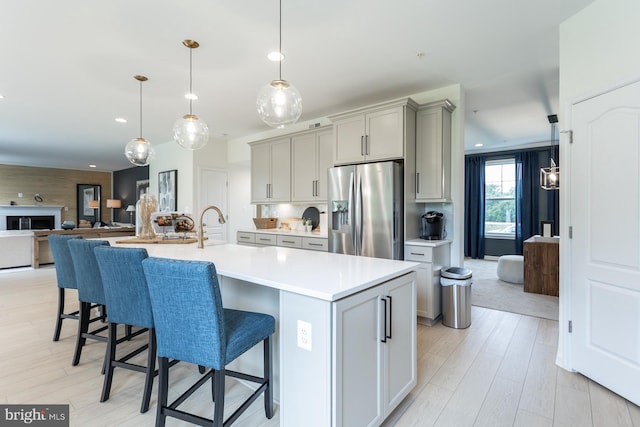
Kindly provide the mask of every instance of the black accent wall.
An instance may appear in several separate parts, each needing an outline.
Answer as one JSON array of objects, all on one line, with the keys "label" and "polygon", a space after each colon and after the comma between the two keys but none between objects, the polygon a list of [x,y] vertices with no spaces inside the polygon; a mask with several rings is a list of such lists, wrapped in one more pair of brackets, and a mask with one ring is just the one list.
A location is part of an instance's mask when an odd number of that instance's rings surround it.
[{"label": "black accent wall", "polygon": [[[114,221],[126,223],[130,223],[130,215],[126,210],[128,205],[135,205],[138,199],[136,192],[136,185],[137,181],[145,180],[149,180],[149,166],[135,167],[113,172],[113,198],[118,199],[122,201],[122,208],[113,210]],[[133,221],[135,224],[135,212],[133,215]]]}]

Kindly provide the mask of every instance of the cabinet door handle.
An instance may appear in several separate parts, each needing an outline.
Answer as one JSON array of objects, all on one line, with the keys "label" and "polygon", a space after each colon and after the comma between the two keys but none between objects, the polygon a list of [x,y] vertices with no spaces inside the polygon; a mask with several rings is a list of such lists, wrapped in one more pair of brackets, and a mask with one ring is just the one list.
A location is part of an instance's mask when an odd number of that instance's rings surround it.
[{"label": "cabinet door handle", "polygon": [[[387,337],[385,338],[392,339],[392,297],[390,296],[385,297],[389,300],[389,335],[385,336]],[[385,323],[385,332],[386,330],[386,321]]]},{"label": "cabinet door handle", "polygon": [[382,317],[382,319],[384,323],[384,327],[383,336],[381,340],[381,342],[386,343],[387,341],[387,300],[384,298],[380,298],[383,303],[383,308],[384,314]]},{"label": "cabinet door handle", "polygon": [[364,149],[364,135],[361,135],[361,155],[365,156]]},{"label": "cabinet door handle", "polygon": [[365,155],[369,155],[369,135],[365,135]]},{"label": "cabinet door handle", "polygon": [[418,171],[416,174],[416,194],[419,194],[420,192],[420,174]]}]

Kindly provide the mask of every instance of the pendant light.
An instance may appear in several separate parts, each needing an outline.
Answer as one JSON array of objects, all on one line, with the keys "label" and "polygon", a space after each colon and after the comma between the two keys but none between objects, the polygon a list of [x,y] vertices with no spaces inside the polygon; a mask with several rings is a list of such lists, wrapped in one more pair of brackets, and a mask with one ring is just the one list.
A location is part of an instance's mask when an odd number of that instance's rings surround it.
[{"label": "pendant light", "polygon": [[552,149],[553,149],[555,134],[555,127],[558,120],[557,115],[548,115],[549,124],[551,124],[550,153],[550,167],[540,169],[540,185],[543,190],[559,190],[560,173],[559,168],[552,157],[553,153]]},{"label": "pendant light", "polygon": [[192,51],[199,47],[199,43],[193,40],[186,39],[181,43],[189,49],[189,94],[186,96],[189,100],[189,114],[185,115],[176,121],[173,128],[174,140],[181,146],[186,149],[195,150],[202,148],[206,145],[209,139],[209,130],[207,124],[192,113],[192,102],[195,97],[192,90]]},{"label": "pendant light", "polygon": [[256,104],[259,116],[267,125],[276,128],[281,128],[294,123],[298,120],[302,112],[302,102],[300,94],[296,88],[292,84],[287,81],[282,79],[282,60],[284,57],[282,54],[282,1],[280,0],[279,17],[280,21],[279,28],[279,51],[280,55],[279,66],[279,78],[270,82],[259,91]]},{"label": "pendant light", "polygon": [[147,77],[140,75],[135,75],[134,78],[140,82],[140,137],[132,139],[126,146],[124,152],[127,159],[136,166],[147,166],[151,161],[155,155],[155,151],[150,142],[142,137],[142,83],[148,80]]}]

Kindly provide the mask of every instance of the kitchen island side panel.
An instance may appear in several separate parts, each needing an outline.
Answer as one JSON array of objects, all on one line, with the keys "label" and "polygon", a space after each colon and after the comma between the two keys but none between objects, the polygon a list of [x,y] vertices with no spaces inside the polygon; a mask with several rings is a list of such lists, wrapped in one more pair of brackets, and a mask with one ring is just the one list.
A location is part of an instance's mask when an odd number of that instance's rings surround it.
[{"label": "kitchen island side panel", "polygon": [[280,329],[281,367],[280,378],[282,386],[280,413],[281,426],[331,427],[331,381],[332,375],[331,358],[332,325],[331,320],[332,303],[312,297],[282,291],[280,298]]}]

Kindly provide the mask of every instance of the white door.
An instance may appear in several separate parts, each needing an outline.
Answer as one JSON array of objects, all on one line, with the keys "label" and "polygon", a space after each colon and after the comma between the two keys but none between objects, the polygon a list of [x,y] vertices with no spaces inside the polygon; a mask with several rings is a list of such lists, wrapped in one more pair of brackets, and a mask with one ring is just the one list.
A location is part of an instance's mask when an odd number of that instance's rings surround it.
[{"label": "white door", "polygon": [[[227,192],[228,188],[227,184],[228,180],[227,172],[223,171],[201,168],[199,171],[199,181],[198,209],[194,214],[199,220],[199,215],[203,208],[213,205],[219,208],[224,215],[226,221],[228,218],[228,197]],[[210,239],[227,240],[227,224],[219,224],[218,215],[214,210],[208,210],[203,219],[206,236]]]},{"label": "white door", "polygon": [[572,106],[573,144],[569,145],[571,170],[570,175],[570,224],[573,228],[573,238],[565,240],[570,246],[570,260],[564,264],[571,270],[572,290],[571,301],[573,331],[571,337],[573,356],[573,368],[636,404],[640,404],[640,144],[640,81],[576,104]]}]

